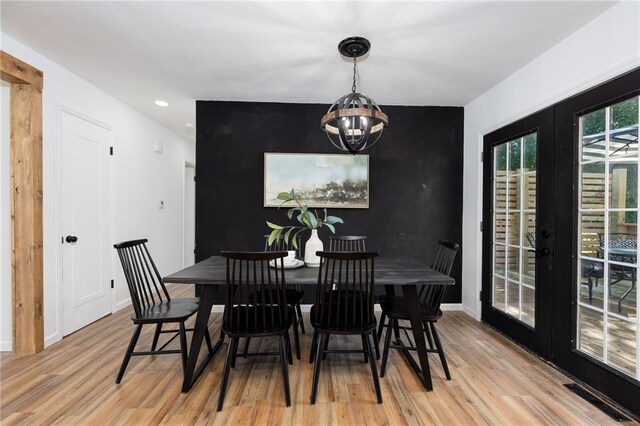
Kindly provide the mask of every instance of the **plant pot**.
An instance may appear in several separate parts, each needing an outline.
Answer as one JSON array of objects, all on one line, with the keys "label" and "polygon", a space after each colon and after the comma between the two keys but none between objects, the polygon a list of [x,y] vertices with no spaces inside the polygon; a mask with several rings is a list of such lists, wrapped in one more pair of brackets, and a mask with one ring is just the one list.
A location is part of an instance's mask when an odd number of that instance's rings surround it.
[{"label": "plant pot", "polygon": [[305,250],[304,261],[307,267],[320,267],[320,257],[316,255],[317,251],[323,251],[323,242],[319,239],[316,228],[311,231],[311,235],[305,246]]}]

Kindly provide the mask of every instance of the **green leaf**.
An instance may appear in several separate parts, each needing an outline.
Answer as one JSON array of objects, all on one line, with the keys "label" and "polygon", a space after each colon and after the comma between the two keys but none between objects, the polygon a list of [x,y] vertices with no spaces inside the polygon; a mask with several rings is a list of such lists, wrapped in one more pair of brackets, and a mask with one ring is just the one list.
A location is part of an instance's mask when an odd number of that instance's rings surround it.
[{"label": "green leaf", "polygon": [[267,224],[269,228],[276,230],[281,229],[279,230],[283,229],[283,227],[279,225],[272,223],[268,221],[266,221]]},{"label": "green leaf", "polygon": [[284,234],[284,240],[286,245],[288,246],[289,242],[289,237],[294,228],[293,227],[289,227],[291,228]]},{"label": "green leaf", "polygon": [[294,234],[293,239],[293,244],[295,249],[298,249],[297,240],[298,242],[298,235],[305,230],[304,228],[299,230]]},{"label": "green leaf", "polygon": [[282,228],[278,229],[274,229],[270,234],[268,241],[268,245],[271,246],[275,240],[276,241],[278,239],[282,231]]},{"label": "green leaf", "polygon": [[324,209],[324,222],[326,222],[327,221],[328,211],[325,207]]},{"label": "green leaf", "polygon": [[335,234],[335,228],[332,224],[326,223],[325,222],[325,226],[334,234]]},{"label": "green leaf", "polygon": [[318,222],[315,215],[311,211],[307,211],[306,213],[311,225],[311,228],[314,229],[318,228]]},{"label": "green leaf", "polygon": [[277,199],[281,200],[288,201],[292,200],[293,197],[288,193],[286,192],[282,192],[278,194]]},{"label": "green leaf", "polygon": [[342,224],[344,223],[342,219],[336,216],[327,216],[325,220],[325,223],[328,224],[338,224],[338,223]]},{"label": "green leaf", "polygon": [[293,214],[296,210],[296,208],[292,208],[288,210],[287,215],[289,219],[292,219]]}]

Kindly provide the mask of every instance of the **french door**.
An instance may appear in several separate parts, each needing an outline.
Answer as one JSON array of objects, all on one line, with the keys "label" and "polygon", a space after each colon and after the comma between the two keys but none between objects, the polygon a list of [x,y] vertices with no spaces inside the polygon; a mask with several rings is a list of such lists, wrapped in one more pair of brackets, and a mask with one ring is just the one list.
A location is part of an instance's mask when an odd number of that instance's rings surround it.
[{"label": "french door", "polygon": [[483,270],[482,319],[579,379],[636,413],[640,413],[640,302],[637,286],[638,268],[639,164],[638,131],[640,120],[640,70],[636,70],[555,105],[485,136],[484,145]]},{"label": "french door", "polygon": [[514,123],[485,136],[484,151],[484,190],[482,319],[541,355],[551,354],[552,282],[551,268],[553,241],[553,184],[552,180],[553,160],[553,109],[548,109]]},{"label": "french door", "polygon": [[557,131],[555,181],[572,183],[556,188],[557,223],[555,266],[556,290],[553,316],[562,320],[554,321],[554,362],[562,368],[635,412],[640,414],[640,322],[638,316],[640,309],[637,286],[638,208],[638,135],[640,87],[640,69],[560,103],[556,108]]}]

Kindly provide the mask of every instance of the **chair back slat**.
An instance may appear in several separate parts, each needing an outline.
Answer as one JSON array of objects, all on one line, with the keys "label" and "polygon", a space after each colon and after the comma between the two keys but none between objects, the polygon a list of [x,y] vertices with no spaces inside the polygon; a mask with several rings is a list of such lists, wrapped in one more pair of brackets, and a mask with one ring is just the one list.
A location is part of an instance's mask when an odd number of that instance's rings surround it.
[{"label": "chair back slat", "polygon": [[321,259],[316,290],[316,301],[315,306],[316,312],[315,321],[317,325],[326,330],[343,331],[365,328],[375,324],[374,305],[374,259],[379,254],[375,252],[324,252],[317,252]]},{"label": "chair back slat", "polygon": [[[446,275],[450,275],[459,247],[457,243],[445,241],[438,241],[439,247],[431,267],[435,270]],[[447,285],[441,284],[429,284],[421,286],[418,295],[424,309],[429,310],[428,315],[435,316],[440,308]]]},{"label": "chair back slat", "polygon": [[229,333],[253,335],[273,331],[288,324],[289,318],[289,310],[286,297],[286,285],[283,260],[287,255],[287,251],[243,252],[234,252],[222,251],[222,255],[226,260],[226,272],[227,290],[225,306],[223,317],[223,329]]},{"label": "chair back slat", "polygon": [[329,237],[329,252],[362,252],[366,251],[366,246],[365,244],[366,236],[342,235],[333,235]]},{"label": "chair back slat", "polygon": [[119,257],[130,294],[134,311],[137,316],[141,316],[144,311],[157,304],[171,300],[168,292],[163,282],[160,274],[154,262],[146,245],[148,240],[144,239],[123,242],[114,245]]}]

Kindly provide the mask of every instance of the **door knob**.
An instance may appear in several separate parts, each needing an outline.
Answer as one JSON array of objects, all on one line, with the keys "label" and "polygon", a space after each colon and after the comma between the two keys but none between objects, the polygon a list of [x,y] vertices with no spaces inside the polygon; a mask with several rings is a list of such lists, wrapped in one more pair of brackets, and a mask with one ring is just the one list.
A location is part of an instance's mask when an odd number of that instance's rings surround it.
[{"label": "door knob", "polygon": [[550,254],[550,250],[547,248],[543,248],[535,250],[535,253],[536,257],[542,257],[549,256]]},{"label": "door knob", "polygon": [[76,237],[78,236],[68,235],[65,240],[68,243],[73,243],[77,242],[78,238]]}]

